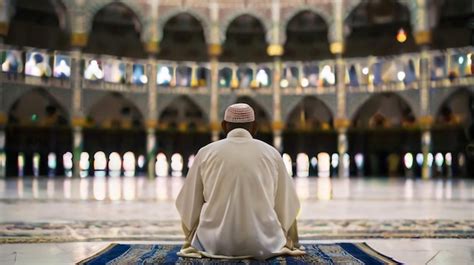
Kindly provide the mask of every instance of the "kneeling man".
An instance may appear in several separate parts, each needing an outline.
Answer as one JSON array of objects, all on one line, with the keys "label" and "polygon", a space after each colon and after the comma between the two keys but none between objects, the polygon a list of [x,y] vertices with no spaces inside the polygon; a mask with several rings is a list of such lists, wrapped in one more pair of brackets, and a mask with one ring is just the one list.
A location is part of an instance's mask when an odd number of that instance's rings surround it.
[{"label": "kneeling man", "polygon": [[176,205],[182,219],[182,224],[186,239],[182,249],[177,255],[188,257],[235,258],[251,258],[264,259],[281,254],[298,255],[305,254],[299,248],[296,224],[296,217],[300,207],[292,179],[288,174],[279,152],[271,146],[252,137],[256,132],[255,113],[248,104],[233,104],[226,109],[222,126],[227,135],[225,139],[209,144],[199,150],[176,201]]}]

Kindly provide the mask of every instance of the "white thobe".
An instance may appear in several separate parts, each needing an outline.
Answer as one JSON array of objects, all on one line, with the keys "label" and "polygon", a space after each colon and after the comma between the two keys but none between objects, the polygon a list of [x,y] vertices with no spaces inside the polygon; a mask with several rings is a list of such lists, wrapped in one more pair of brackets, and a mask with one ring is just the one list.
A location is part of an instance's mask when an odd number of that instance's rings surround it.
[{"label": "white thobe", "polygon": [[196,229],[190,245],[206,256],[214,256],[237,257],[248,256],[261,259],[280,254],[287,241],[287,232],[295,221],[300,205],[294,186],[292,178],[288,175],[283,161],[278,151],[271,146],[261,141],[254,139],[247,130],[238,128],[228,133],[227,138],[210,144],[200,149],[196,156],[185,182],[177,198],[176,205],[182,219],[183,225],[189,230]]}]

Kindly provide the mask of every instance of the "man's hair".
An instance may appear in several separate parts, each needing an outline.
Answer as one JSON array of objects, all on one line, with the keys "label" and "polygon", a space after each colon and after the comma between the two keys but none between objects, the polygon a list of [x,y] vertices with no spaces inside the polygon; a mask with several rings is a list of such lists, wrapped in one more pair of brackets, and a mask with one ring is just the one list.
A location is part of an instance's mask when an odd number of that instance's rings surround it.
[{"label": "man's hair", "polygon": [[224,121],[226,122],[228,131],[230,131],[234,129],[240,128],[245,129],[248,131],[252,131],[252,127],[254,122],[240,123],[235,123]]}]

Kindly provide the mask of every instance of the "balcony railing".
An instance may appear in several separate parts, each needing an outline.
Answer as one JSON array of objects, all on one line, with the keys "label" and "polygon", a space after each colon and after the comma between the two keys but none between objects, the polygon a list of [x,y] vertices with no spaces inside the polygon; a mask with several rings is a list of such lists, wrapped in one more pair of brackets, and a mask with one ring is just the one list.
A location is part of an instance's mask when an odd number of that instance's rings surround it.
[{"label": "balcony railing", "polygon": [[[189,94],[189,93],[208,94],[210,90],[211,78],[210,62],[148,60],[125,58],[104,55],[82,54],[78,64],[70,52],[50,51],[26,47],[21,49],[1,45],[0,50],[1,75],[0,82],[63,88],[70,88],[72,84],[71,80],[76,72],[81,80],[81,89],[89,89],[145,93],[149,87],[149,82],[154,82],[158,93]],[[474,47],[468,47],[429,51],[425,53],[410,53],[392,56],[379,57],[345,58],[344,63],[346,88],[349,93],[395,91],[419,88],[422,74],[421,68],[428,69],[425,76],[431,88],[474,85],[474,72],[473,59]],[[336,60],[325,60],[323,61],[293,62],[282,62],[279,85],[283,95],[298,94],[327,94],[335,93],[336,77]],[[274,83],[274,63],[240,63],[218,62],[218,81],[219,94],[235,94],[239,95],[260,94],[272,94]]]}]

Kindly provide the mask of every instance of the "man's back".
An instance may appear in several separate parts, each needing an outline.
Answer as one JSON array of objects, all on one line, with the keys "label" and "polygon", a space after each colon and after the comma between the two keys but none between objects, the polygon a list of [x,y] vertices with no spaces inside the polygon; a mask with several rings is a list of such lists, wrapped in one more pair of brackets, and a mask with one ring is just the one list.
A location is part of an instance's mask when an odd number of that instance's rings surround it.
[{"label": "man's back", "polygon": [[[249,132],[244,129],[233,129],[225,139],[211,144],[201,149],[196,157],[195,164],[188,174],[188,178],[177,200],[177,206],[183,219],[183,223],[191,229],[197,223],[196,234],[192,241],[192,245],[199,250],[215,255],[266,257],[281,250],[286,245],[286,238],[284,229],[288,229],[294,219],[299,208],[299,203],[291,179],[287,175],[279,153],[272,147],[260,141],[253,139]],[[200,212],[195,208],[201,208]]]}]

